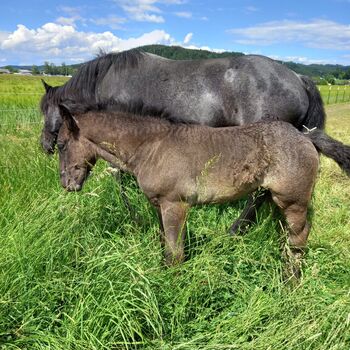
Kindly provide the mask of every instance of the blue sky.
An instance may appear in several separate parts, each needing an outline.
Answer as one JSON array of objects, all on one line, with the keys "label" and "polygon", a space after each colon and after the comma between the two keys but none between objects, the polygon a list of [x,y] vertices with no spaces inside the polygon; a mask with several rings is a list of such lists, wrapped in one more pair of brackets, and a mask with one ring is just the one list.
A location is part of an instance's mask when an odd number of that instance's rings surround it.
[{"label": "blue sky", "polygon": [[274,58],[304,63],[336,63],[350,65],[350,0],[312,0],[298,1],[283,0],[263,1],[243,0],[239,1],[217,0],[110,0],[58,1],[54,0],[36,1],[18,0],[12,2],[8,1],[1,5],[0,21],[0,65],[13,64],[42,64],[47,61],[57,64],[64,62],[68,64],[82,62],[93,58],[100,48],[106,51],[119,51],[146,44],[163,44],[222,51],[226,50],[266,55]]}]

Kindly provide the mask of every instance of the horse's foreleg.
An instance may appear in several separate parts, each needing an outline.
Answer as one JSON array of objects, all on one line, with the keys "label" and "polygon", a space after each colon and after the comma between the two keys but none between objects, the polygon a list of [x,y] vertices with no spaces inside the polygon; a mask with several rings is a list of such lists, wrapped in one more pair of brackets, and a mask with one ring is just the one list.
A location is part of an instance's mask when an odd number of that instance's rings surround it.
[{"label": "horse's foreleg", "polygon": [[245,233],[249,227],[256,222],[257,218],[257,210],[260,208],[264,201],[268,199],[270,195],[268,191],[264,190],[261,190],[249,195],[247,204],[243,211],[239,217],[232,225],[230,228],[230,234],[234,235],[240,233]]},{"label": "horse's foreleg", "polygon": [[168,266],[175,265],[183,262],[184,258],[184,250],[185,222],[188,209],[188,204],[180,202],[171,202],[165,201],[160,205],[161,217],[161,221],[163,225],[164,229],[165,262]]}]

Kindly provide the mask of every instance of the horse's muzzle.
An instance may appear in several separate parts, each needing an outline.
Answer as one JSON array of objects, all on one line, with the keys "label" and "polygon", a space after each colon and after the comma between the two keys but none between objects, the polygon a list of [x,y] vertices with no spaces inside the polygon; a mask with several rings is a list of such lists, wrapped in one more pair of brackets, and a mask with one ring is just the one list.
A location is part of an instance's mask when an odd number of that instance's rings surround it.
[{"label": "horse's muzzle", "polygon": [[54,153],[55,149],[56,140],[57,138],[57,134],[43,132],[41,138],[41,145],[46,154],[50,155]]}]

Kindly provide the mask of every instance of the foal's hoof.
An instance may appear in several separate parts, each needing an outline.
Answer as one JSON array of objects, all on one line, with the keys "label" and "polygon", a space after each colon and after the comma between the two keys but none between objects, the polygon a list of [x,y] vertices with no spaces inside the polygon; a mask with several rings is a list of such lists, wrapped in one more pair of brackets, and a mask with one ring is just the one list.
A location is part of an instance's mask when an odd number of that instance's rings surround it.
[{"label": "foal's hoof", "polygon": [[250,220],[236,220],[231,226],[229,231],[230,235],[243,235],[247,233],[252,223]]}]

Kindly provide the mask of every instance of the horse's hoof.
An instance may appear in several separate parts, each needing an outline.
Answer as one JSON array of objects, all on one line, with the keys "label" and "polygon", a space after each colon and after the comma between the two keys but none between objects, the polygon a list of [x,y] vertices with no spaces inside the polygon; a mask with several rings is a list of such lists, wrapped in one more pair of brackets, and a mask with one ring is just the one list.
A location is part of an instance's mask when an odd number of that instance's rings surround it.
[{"label": "horse's hoof", "polygon": [[238,220],[237,220],[231,226],[229,231],[230,235],[243,235],[247,233],[250,227],[251,223],[250,221]]}]

